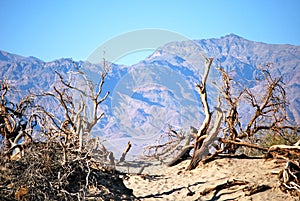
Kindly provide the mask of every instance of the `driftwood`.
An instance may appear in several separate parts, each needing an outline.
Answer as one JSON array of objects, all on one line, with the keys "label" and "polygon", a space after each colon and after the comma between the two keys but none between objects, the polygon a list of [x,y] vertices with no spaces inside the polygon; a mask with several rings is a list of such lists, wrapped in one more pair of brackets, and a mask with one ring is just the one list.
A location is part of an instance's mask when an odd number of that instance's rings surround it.
[{"label": "driftwood", "polygon": [[205,115],[205,118],[196,136],[194,146],[194,152],[190,163],[188,167],[189,170],[195,168],[201,159],[199,159],[198,149],[199,150],[202,146],[202,142],[204,141],[200,141],[201,136],[206,135],[208,130],[211,119],[211,114],[209,106],[207,101],[206,84],[207,79],[210,69],[213,59],[214,58],[207,58],[203,55],[201,55],[205,61],[205,70],[201,83],[197,85],[199,92],[201,100]]},{"label": "driftwood", "polygon": [[[200,191],[200,195],[204,196],[214,191],[220,191],[224,189],[227,189],[234,186],[241,185],[248,185],[249,183],[248,181],[242,180],[235,180],[234,178],[234,180],[219,184],[213,187],[207,188],[205,188],[201,193]],[[245,193],[245,196],[250,196],[254,194],[268,190],[272,188],[271,186],[263,184],[257,184],[259,185],[255,185],[247,186],[243,188],[243,192]]]},{"label": "driftwood", "polygon": [[294,159],[299,159],[300,157],[300,146],[296,146],[280,145],[272,145],[268,150],[267,154],[268,158],[270,156],[274,158],[282,158],[287,160]]},{"label": "driftwood", "polygon": [[267,150],[270,152],[279,150],[288,151],[292,151],[299,152],[300,155],[300,146],[296,146],[280,145],[274,145],[272,146]]},{"label": "driftwood", "polygon": [[[207,101],[206,84],[207,79],[213,59],[214,58],[207,58],[203,55],[201,55],[205,61],[205,70],[202,81],[201,83],[196,86],[199,88],[199,92],[201,100],[205,115],[205,118],[196,136],[194,143],[194,150],[192,158],[190,163],[186,170],[189,170],[194,169],[203,158],[209,154],[209,151],[208,146],[213,143],[214,139],[215,140],[220,128],[222,117],[223,119],[223,113],[220,107],[221,106],[220,97],[219,100],[218,108],[216,108],[217,113],[214,127],[209,134],[208,131],[211,122],[211,118],[212,114],[210,111],[210,109]],[[199,139],[203,136],[204,136],[206,135],[208,136],[205,140],[201,141]]]},{"label": "driftwood", "polygon": [[300,199],[300,168],[299,164],[296,164],[296,162],[288,161],[290,162],[287,162],[285,167],[283,170],[279,172],[278,176],[280,185],[279,186],[280,190],[281,190],[286,193],[288,192],[289,193],[294,196],[298,196]]},{"label": "driftwood", "polygon": [[131,145],[130,141],[129,141],[125,150],[122,154],[120,159],[119,162],[124,162],[125,161],[125,157],[126,155],[129,151],[131,147]]},{"label": "driftwood", "polygon": [[190,157],[189,152],[193,149],[194,145],[186,145],[188,146],[184,146],[176,156],[177,157],[174,157],[171,161],[167,163],[167,166],[171,167],[178,164],[184,160]]},{"label": "driftwood", "polygon": [[[187,169],[188,170],[194,169],[198,164],[198,163],[210,154],[209,151],[209,145],[212,145],[213,143],[217,138],[218,133],[221,125],[221,121],[223,117],[223,113],[221,109],[219,107],[215,109],[217,110],[216,116],[214,128],[211,131],[211,132],[205,140],[204,140],[202,145],[200,149],[196,150],[194,150],[194,154],[195,156],[194,160],[192,159]],[[219,104],[220,106],[220,101]]]},{"label": "driftwood", "polygon": [[[190,158],[190,152],[194,147],[194,145],[190,143],[193,137],[194,139],[195,137],[198,132],[199,131],[195,128],[191,126],[190,129],[190,134],[185,137],[186,138],[185,141],[184,145],[179,151],[175,157],[170,161],[166,165],[170,167],[176,165],[186,159]],[[203,141],[205,139],[206,135],[204,136],[203,136],[198,140],[202,140]]]}]

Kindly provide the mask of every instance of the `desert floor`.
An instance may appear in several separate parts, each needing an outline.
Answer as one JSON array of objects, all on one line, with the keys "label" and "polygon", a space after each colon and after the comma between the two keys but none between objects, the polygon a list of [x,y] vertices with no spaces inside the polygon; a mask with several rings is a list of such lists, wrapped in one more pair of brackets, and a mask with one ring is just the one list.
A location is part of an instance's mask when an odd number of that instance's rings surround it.
[{"label": "desert floor", "polygon": [[[133,194],[140,200],[252,200],[256,201],[293,200],[298,200],[299,198],[293,197],[280,191],[278,187],[278,181],[277,176],[278,172],[284,168],[286,162],[277,160],[251,159],[224,158],[215,160],[204,165],[200,164],[197,168],[191,171],[185,170],[189,163],[189,159],[173,167],[168,167],[160,162],[138,161],[129,161],[117,166],[118,170],[128,173],[124,178],[124,182],[127,187],[133,190]],[[221,190],[216,190],[204,195],[200,195],[204,190],[233,180],[245,181],[250,183],[243,185],[238,185]],[[269,186],[270,189],[255,194],[249,195],[249,187],[261,186],[264,185]],[[137,174],[143,165],[144,167],[142,174]]]}]

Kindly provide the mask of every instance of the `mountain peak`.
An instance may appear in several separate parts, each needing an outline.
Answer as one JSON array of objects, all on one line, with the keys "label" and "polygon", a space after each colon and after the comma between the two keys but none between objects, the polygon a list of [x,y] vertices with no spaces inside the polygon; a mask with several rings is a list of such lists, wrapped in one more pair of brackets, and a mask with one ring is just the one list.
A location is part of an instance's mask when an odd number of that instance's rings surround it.
[{"label": "mountain peak", "polygon": [[223,36],[226,38],[242,38],[242,37],[233,33],[230,33],[230,34]]},{"label": "mountain peak", "polygon": [[232,33],[227,35],[226,35],[220,38],[220,39],[235,40],[240,40],[238,41],[242,40],[246,40],[246,39],[238,35]]}]

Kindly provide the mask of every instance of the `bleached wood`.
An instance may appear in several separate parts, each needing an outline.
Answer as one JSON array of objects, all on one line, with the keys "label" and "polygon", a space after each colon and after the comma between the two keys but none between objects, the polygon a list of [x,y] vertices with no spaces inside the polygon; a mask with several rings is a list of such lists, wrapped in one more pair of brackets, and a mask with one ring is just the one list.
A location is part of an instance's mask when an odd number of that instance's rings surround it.
[{"label": "bleached wood", "polygon": [[[208,155],[209,152],[208,147],[215,139],[221,124],[221,121],[223,117],[223,113],[221,109],[220,108],[221,103],[219,98],[219,105],[217,109],[216,107],[217,113],[215,123],[215,125],[211,133],[212,134],[207,134],[211,119],[211,114],[207,100],[206,85],[207,78],[209,73],[213,58],[208,58],[201,54],[201,56],[205,61],[205,71],[201,82],[197,87],[199,88],[199,92],[204,111],[205,117],[205,118],[197,134],[194,145],[194,152],[190,163],[188,167],[186,168],[189,170],[194,169],[202,159],[203,157]],[[204,141],[198,139],[205,135],[209,136],[203,140]]]}]

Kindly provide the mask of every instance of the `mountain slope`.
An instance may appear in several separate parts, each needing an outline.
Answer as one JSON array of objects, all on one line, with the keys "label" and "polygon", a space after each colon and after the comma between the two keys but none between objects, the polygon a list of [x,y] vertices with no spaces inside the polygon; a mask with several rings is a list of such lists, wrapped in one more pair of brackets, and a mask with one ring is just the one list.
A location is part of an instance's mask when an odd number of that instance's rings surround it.
[{"label": "mountain slope", "polygon": [[[203,118],[201,105],[195,84],[199,82],[204,70],[204,64],[200,54],[215,58],[208,80],[208,91],[209,101],[213,107],[216,103],[217,91],[212,82],[219,82],[219,73],[215,67],[221,66],[241,85],[255,89],[259,88],[254,81],[259,67],[269,62],[273,62],[272,74],[276,76],[282,76],[286,85],[286,90],[289,103],[289,117],[296,123],[300,123],[300,71],[300,47],[291,45],[277,45],[250,41],[232,34],[218,39],[209,39],[169,43],[157,49],[154,53],[144,60],[132,66],[113,65],[106,81],[104,91],[108,90],[112,93],[102,106],[106,114],[97,127],[93,130],[93,135],[102,136],[102,139],[108,139],[106,145],[118,155],[123,151],[121,147],[126,146],[128,139],[133,142],[132,155],[139,155],[142,147],[157,140],[163,132],[167,130],[169,124],[187,131],[191,125],[199,127]],[[4,77],[25,93],[28,89],[32,90],[36,89],[49,90],[57,78],[55,71],[59,72],[65,76],[74,69],[74,63],[81,69],[86,72],[90,79],[96,82],[99,77],[100,66],[81,61],[77,62],[70,59],[60,59],[50,62],[45,62],[33,57],[24,57],[0,51],[0,76]]]},{"label": "mountain slope", "polygon": [[[189,73],[184,73],[183,67],[187,67],[194,72],[197,78],[203,74],[203,60],[198,56],[201,53],[209,57],[214,57],[214,65],[224,67],[227,72],[229,72],[236,82],[249,87],[252,88],[258,68],[268,63],[273,63],[271,72],[274,77],[282,76],[284,81],[290,106],[290,117],[299,124],[300,118],[298,110],[299,103],[300,66],[300,47],[291,45],[280,45],[255,42],[247,40],[233,34],[217,39],[212,39],[170,43],[160,48],[151,56],[146,59],[147,63],[153,63],[158,61],[163,64],[163,61],[168,62],[170,66],[173,65],[187,77]],[[214,67],[210,74],[211,80],[214,80],[219,76],[217,71]]]}]

